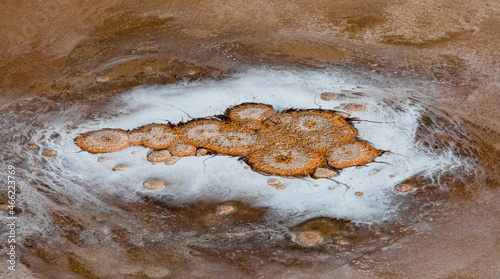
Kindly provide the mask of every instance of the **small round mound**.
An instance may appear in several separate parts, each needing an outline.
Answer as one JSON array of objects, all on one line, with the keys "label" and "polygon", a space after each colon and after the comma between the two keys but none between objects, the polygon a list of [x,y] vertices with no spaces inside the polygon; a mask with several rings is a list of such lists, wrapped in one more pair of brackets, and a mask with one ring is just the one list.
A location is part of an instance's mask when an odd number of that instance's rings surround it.
[{"label": "small round mound", "polygon": [[112,170],[113,171],[124,171],[128,168],[127,165],[121,164],[119,164],[115,166]]},{"label": "small round mound", "polygon": [[342,103],[342,104],[334,109],[338,110],[342,110],[347,112],[348,113],[353,113],[353,112],[365,110],[366,108],[364,105],[352,103]]},{"label": "small round mound", "polygon": [[106,153],[119,151],[129,147],[128,133],[126,131],[119,129],[105,129],[97,131],[93,131],[83,134],[82,134],[75,138],[75,144],[83,150],[92,153]]},{"label": "small round mound", "polygon": [[193,120],[181,125],[179,131],[182,141],[188,144],[192,145],[196,147],[206,147],[212,139],[220,134],[220,128],[225,124],[222,121],[213,119],[196,119],[198,120]]},{"label": "small round mound", "polygon": [[196,156],[204,156],[208,154],[208,150],[204,148],[201,148],[196,151]]},{"label": "small round mound", "polygon": [[253,170],[269,174],[284,176],[292,176],[301,177],[306,176],[314,172],[315,169],[324,165],[324,158],[318,154],[309,149],[298,147],[300,146],[288,146],[288,148],[281,148],[274,146],[270,146],[259,151],[253,153],[248,156],[248,163],[252,168]]},{"label": "small round mound", "polygon": [[171,156],[170,152],[167,150],[159,150],[157,151],[153,151],[148,154],[147,159],[148,161],[153,162],[163,162],[170,158]]},{"label": "small round mound", "polygon": [[107,161],[107,158],[105,157],[100,157],[96,160],[99,162],[103,162]]},{"label": "small round mound", "polygon": [[332,148],[328,153],[326,158],[330,166],[336,168],[346,168],[352,166],[359,165],[363,165],[372,162],[380,153],[379,151],[368,144],[363,142],[353,142],[355,143],[350,143],[337,147]]},{"label": "small round mound", "polygon": [[359,104],[350,103],[344,106],[344,110],[350,113],[357,111],[361,111],[366,109],[367,108],[363,105]]},{"label": "small round mound", "polygon": [[226,114],[231,120],[236,122],[257,121],[261,122],[267,119],[276,113],[276,111],[271,105],[256,103],[243,103],[232,108],[227,110]]},{"label": "small round mound", "polygon": [[142,142],[142,145],[148,148],[155,149],[153,150],[164,149],[170,147],[175,141],[177,137],[173,129],[170,124],[150,124],[144,126],[140,128],[144,134]]},{"label": "small round mound", "polygon": [[153,190],[157,190],[163,188],[164,184],[165,184],[163,180],[157,179],[153,179],[151,180],[147,180],[143,182],[143,186],[148,189]]},{"label": "small round mound", "polygon": [[171,156],[171,157],[167,159],[164,163],[167,165],[173,165],[179,161],[180,159],[180,157],[178,156]]},{"label": "small round mound", "polygon": [[50,150],[42,152],[42,156],[47,157],[51,157],[56,156],[58,152],[55,150]]},{"label": "small round mound", "polygon": [[196,147],[182,142],[178,142],[169,148],[170,153],[174,156],[184,157],[196,155],[197,149]]},{"label": "small round mound", "polygon": [[337,95],[335,93],[331,92],[324,92],[323,94],[322,92],[320,96],[322,100],[326,101],[330,101],[336,98]]},{"label": "small round mound", "polygon": [[335,171],[331,170],[327,168],[319,168],[315,170],[313,177],[317,179],[320,178],[328,178],[333,177],[336,175]]},{"label": "small round mound", "polygon": [[273,186],[275,186],[282,183],[281,182],[280,180],[275,178],[272,178],[267,181],[268,185]]},{"label": "small round mound", "polygon": [[278,184],[280,185],[276,185],[275,188],[277,190],[284,190],[288,187],[287,186],[283,184]]},{"label": "small round mound", "polygon": [[219,135],[213,137],[205,147],[206,147],[218,153],[229,155],[240,155],[247,154],[256,149],[257,149],[258,137],[257,133],[254,132],[237,125],[225,125],[220,128]]}]

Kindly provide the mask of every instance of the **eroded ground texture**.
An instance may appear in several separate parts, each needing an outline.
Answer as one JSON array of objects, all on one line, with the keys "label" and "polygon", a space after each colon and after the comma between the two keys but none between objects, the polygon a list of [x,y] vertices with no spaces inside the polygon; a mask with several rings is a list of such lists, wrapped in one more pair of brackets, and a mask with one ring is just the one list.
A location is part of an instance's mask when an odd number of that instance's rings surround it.
[{"label": "eroded ground texture", "polygon": [[[0,2],[0,88],[1,228],[1,278],[500,278],[500,202],[500,72],[500,3],[495,0],[469,1],[464,0],[236,1],[65,1],[5,1]],[[278,113],[290,108],[332,110],[346,117],[358,132],[356,140],[366,142],[382,153],[373,162],[340,169],[324,167],[321,173],[299,177],[272,175],[252,171],[246,160],[198,150],[196,154],[168,164],[147,161],[149,151],[140,145],[104,155],[82,152],[72,140],[81,134],[106,128],[129,130],[151,123],[177,123],[224,114],[227,108],[246,102],[270,104]],[[9,236],[15,235],[15,272],[9,270]],[[9,207],[8,181],[15,181],[15,208],[10,216]],[[146,189],[144,182],[162,180],[163,184]],[[17,217],[14,231],[8,226],[12,216]]]}]

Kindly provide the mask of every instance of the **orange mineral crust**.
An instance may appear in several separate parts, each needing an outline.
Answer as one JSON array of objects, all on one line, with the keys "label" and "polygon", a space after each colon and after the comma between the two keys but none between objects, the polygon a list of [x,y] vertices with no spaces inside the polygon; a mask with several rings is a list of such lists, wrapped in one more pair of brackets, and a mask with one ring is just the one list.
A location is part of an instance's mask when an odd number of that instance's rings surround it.
[{"label": "orange mineral crust", "polygon": [[270,105],[257,103],[244,103],[225,110],[225,115],[211,118],[202,118],[175,125],[169,124],[150,124],[128,131],[117,129],[105,129],[81,134],[74,141],[81,149],[93,153],[103,153],[119,151],[131,146],[141,145],[154,151],[147,157],[149,161],[158,162],[165,161],[163,153],[178,157],[195,156],[198,150],[208,150],[214,154],[238,156],[245,160],[254,171],[273,175],[303,177],[310,175],[317,178],[314,174],[317,169],[322,168],[326,172],[329,168],[340,169],[372,162],[381,152],[365,142],[357,140],[357,130],[345,117],[331,110],[313,109],[298,110],[294,109],[278,112]]}]

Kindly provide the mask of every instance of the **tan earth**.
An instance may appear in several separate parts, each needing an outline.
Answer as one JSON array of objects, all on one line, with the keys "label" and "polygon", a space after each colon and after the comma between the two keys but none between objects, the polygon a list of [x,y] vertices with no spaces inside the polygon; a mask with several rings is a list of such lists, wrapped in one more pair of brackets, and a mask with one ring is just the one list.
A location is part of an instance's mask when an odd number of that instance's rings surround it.
[{"label": "tan earth", "polygon": [[[209,276],[216,278],[283,278],[287,277],[308,278],[500,278],[498,263],[500,256],[499,189],[498,153],[500,148],[500,111],[498,107],[500,46],[500,2],[496,0],[443,0],[305,1],[301,0],[241,1],[110,1],[71,0],[65,1],[20,1],[6,0],[0,2],[0,95],[2,107],[24,99],[43,96],[57,100],[57,109],[79,101],[89,101],[89,110],[100,110],[105,104],[91,102],[94,96],[120,93],[136,86],[190,82],[200,78],[218,80],[249,67],[272,66],[300,68],[344,67],[353,74],[362,72],[366,81],[384,85],[413,83],[437,105],[455,116],[473,124],[470,134],[486,143],[480,160],[488,171],[489,178],[471,182],[476,188],[463,197],[454,193],[450,199],[456,206],[443,212],[441,220],[435,223],[421,222],[425,226],[436,224],[431,230],[401,238],[352,261],[340,258],[339,265],[316,258],[308,262],[311,252],[304,257],[279,254],[264,258],[270,250],[261,249],[265,244],[231,250],[232,240],[225,242],[215,238],[228,234],[228,227],[210,227],[201,244],[192,239],[198,231],[193,226],[185,244],[177,242],[183,237],[181,228],[174,233],[157,224],[166,210],[159,203],[133,211],[135,207],[110,198],[114,213],[93,205],[78,211],[52,212],[48,231],[40,230],[44,238],[22,238],[23,250],[15,275],[21,278],[117,278]],[[128,231],[135,227],[143,229],[140,237],[154,233],[156,242],[143,242]],[[193,205],[183,216],[193,224],[204,210],[192,211]],[[62,197],[54,202],[64,208],[74,201]],[[121,218],[117,212],[125,209],[134,213],[134,218]],[[46,189],[47,196],[55,196],[57,189]],[[29,186],[42,188],[36,177]],[[336,103],[344,92],[335,92],[339,96],[326,104]],[[97,242],[86,242],[92,239],[86,228],[90,228]],[[4,268],[0,273],[5,278],[12,276]],[[215,249],[220,242],[227,244],[223,249]],[[268,232],[259,227],[256,235]]]}]

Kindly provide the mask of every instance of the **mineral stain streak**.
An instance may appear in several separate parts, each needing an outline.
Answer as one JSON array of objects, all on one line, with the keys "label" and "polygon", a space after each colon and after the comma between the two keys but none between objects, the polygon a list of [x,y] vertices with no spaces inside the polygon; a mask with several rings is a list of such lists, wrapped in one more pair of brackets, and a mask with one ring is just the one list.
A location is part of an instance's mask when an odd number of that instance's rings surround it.
[{"label": "mineral stain streak", "polygon": [[131,146],[140,145],[155,150],[147,157],[151,162],[166,161],[170,156],[156,156],[164,153],[179,156],[192,156],[201,150],[207,150],[215,154],[239,156],[245,160],[254,171],[273,175],[303,177],[314,174],[316,170],[329,167],[339,169],[371,163],[381,152],[367,143],[357,139],[357,130],[345,117],[331,110],[314,109],[288,110],[278,113],[271,105],[256,103],[244,103],[227,109],[225,115],[212,118],[195,119],[188,122],[175,125],[169,124],[150,124],[128,131],[117,129],[107,129],[87,132],[75,138],[75,144],[83,150],[92,153],[103,153],[119,151]]}]

